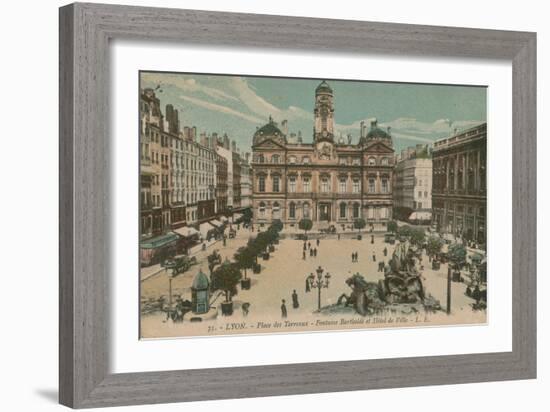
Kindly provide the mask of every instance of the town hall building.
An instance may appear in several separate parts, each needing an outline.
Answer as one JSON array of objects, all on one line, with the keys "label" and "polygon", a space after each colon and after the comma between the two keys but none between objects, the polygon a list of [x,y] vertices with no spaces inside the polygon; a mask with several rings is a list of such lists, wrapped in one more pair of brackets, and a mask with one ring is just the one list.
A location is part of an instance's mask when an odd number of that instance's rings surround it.
[{"label": "town hall building", "polygon": [[354,144],[351,137],[335,139],[335,113],[333,89],[323,80],[315,90],[313,143],[304,143],[299,139],[290,139],[285,127],[281,128],[270,118],[268,123],[254,132],[252,145],[253,205],[253,218],[256,223],[268,223],[278,218],[286,225],[296,225],[303,218],[311,219],[318,228],[343,225],[349,227],[357,218],[363,218],[369,224],[385,224],[392,217],[392,176],[394,160],[394,150],[390,131],[378,127],[376,120],[371,121],[370,129],[361,122],[358,142]]}]

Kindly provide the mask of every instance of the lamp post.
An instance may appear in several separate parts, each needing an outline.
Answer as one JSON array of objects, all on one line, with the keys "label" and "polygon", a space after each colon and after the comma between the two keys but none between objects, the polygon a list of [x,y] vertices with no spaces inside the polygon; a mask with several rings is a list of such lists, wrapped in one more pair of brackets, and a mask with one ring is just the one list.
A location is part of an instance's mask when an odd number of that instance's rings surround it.
[{"label": "lamp post", "polygon": [[329,286],[330,275],[327,271],[323,279],[323,274],[324,270],[320,265],[316,270],[317,276],[313,275],[313,273],[308,276],[307,279],[311,288],[318,288],[318,311],[321,307],[321,289],[330,287]]}]

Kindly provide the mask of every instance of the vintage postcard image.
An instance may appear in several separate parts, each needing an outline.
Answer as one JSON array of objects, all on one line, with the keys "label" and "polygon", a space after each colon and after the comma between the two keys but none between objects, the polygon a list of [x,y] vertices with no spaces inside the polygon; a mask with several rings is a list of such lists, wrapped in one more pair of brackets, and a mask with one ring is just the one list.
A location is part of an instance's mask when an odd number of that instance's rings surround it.
[{"label": "vintage postcard image", "polygon": [[482,86],[447,85],[141,71],[139,75],[140,235],[140,338],[154,338],[301,332],[389,327],[483,324],[487,322],[487,89]]}]

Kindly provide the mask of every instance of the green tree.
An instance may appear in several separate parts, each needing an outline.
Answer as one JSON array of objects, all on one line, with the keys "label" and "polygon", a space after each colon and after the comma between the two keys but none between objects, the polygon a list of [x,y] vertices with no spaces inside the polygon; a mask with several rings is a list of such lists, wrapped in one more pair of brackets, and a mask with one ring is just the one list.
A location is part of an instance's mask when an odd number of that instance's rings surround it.
[{"label": "green tree", "polygon": [[467,252],[465,246],[461,244],[455,243],[449,247],[448,258],[452,265],[455,270],[458,270],[465,264]]},{"label": "green tree", "polygon": [[256,260],[256,256],[252,250],[248,247],[240,247],[234,255],[234,259],[239,268],[244,270],[244,279],[247,279],[247,270],[252,268]]},{"label": "green tree", "polygon": [[399,227],[398,232],[399,235],[405,237],[410,237],[412,233],[412,229],[410,226],[406,225]]},{"label": "green tree", "polygon": [[393,220],[392,220],[387,223],[387,230],[392,233],[394,234],[397,232],[398,228],[397,222]]},{"label": "green tree", "polygon": [[422,246],[425,240],[426,235],[424,230],[419,228],[411,228],[410,235],[410,239],[411,243],[417,246]]},{"label": "green tree", "polygon": [[299,229],[304,230],[305,234],[307,234],[307,231],[311,230],[313,223],[310,219],[306,218],[304,218],[299,221]]},{"label": "green tree", "polygon": [[240,270],[238,265],[226,259],[213,273],[213,284],[215,285],[215,289],[222,290],[225,294],[226,302],[232,302],[232,295],[237,293],[235,292],[237,291],[236,287],[242,277]]},{"label": "green tree", "polygon": [[270,226],[270,230],[272,228],[277,232],[283,231],[282,230],[284,226],[281,220],[279,219],[275,219]]},{"label": "green tree", "polygon": [[440,237],[436,236],[430,236],[427,241],[427,252],[429,256],[434,257],[438,255],[440,253],[443,246],[443,241]]},{"label": "green tree", "polygon": [[249,239],[248,244],[247,242],[247,246],[252,256],[253,254],[255,263],[257,263],[257,259],[259,254],[263,252],[260,248],[261,245],[257,242],[256,238],[252,239]]},{"label": "green tree", "polygon": [[358,229],[359,233],[366,225],[366,221],[362,218],[357,218],[359,219],[355,219],[353,225],[354,223],[354,228]]},{"label": "green tree", "polygon": [[243,212],[242,220],[243,222],[248,224],[251,222],[252,218],[252,213],[251,209],[245,209]]}]

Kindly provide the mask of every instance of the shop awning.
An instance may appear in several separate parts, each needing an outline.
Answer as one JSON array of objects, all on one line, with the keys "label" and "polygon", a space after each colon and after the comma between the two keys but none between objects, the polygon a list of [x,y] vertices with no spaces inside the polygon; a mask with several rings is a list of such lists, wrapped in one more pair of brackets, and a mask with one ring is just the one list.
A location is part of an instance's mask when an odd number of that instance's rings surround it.
[{"label": "shop awning", "polygon": [[243,217],[243,214],[241,213],[234,213],[233,215],[233,219],[236,220],[237,220]]},{"label": "shop awning", "polygon": [[185,227],[183,227],[173,230],[175,233],[183,237],[190,237],[194,235],[198,235],[199,233],[199,231],[191,227],[183,226]]},{"label": "shop awning", "polygon": [[419,212],[414,212],[409,216],[409,220],[431,220],[432,216],[431,212],[425,212],[417,211]]},{"label": "shop awning", "polygon": [[217,228],[218,227],[220,227],[224,224],[218,220],[214,219],[208,222],[210,223],[210,224]]},{"label": "shop awning", "polygon": [[209,225],[211,224],[205,222],[200,224],[199,229],[201,235],[205,240],[208,236],[208,232],[212,230],[212,225]]},{"label": "shop awning", "polygon": [[155,249],[170,245],[171,243],[175,243],[179,237],[174,233],[170,233],[153,238],[140,242],[140,249]]},{"label": "shop awning", "polygon": [[227,222],[228,220],[229,219],[225,216],[220,216],[219,220],[223,222]]}]

